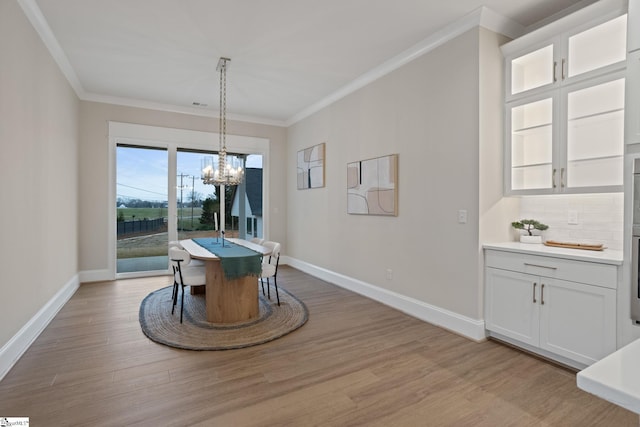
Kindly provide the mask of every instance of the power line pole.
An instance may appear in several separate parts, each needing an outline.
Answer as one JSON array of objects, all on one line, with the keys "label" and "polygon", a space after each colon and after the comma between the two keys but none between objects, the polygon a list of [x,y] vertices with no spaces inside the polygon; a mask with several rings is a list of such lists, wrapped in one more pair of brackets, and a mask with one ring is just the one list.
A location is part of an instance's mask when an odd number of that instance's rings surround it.
[{"label": "power line pole", "polygon": [[[183,179],[184,177],[188,177],[190,175],[182,174],[182,173],[178,175],[180,178],[180,224],[182,224],[183,220],[183,188],[184,190]],[[179,231],[182,228],[178,227]]]},{"label": "power line pole", "polygon": [[193,220],[194,214],[194,207],[195,187],[195,176],[192,176],[192,187],[191,206],[191,228],[192,232],[194,228]]}]

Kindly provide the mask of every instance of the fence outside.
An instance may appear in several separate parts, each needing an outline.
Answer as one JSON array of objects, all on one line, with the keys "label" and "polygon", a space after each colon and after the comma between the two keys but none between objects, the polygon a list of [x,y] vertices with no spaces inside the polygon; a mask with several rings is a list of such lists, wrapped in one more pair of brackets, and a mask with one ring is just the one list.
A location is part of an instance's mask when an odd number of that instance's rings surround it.
[{"label": "fence outside", "polygon": [[146,219],[126,221],[117,221],[117,236],[122,237],[144,233],[166,231],[166,218],[158,218],[154,219]]}]

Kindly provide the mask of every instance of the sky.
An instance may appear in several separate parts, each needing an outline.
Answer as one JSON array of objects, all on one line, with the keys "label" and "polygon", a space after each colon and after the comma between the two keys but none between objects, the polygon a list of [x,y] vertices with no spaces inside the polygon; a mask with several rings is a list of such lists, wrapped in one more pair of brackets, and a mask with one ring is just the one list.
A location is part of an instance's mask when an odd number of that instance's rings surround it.
[{"label": "sky", "polygon": [[[116,198],[137,199],[155,201],[168,201],[167,188],[168,154],[166,150],[126,147],[118,147],[116,160],[117,168],[117,175]],[[187,203],[190,199],[192,188],[201,195],[203,199],[214,192],[213,186],[203,184],[200,178],[202,166],[202,160],[206,155],[201,153],[183,152],[177,152],[177,196],[179,202],[182,189],[183,202]],[[246,167],[262,168],[262,155],[248,155]]]}]

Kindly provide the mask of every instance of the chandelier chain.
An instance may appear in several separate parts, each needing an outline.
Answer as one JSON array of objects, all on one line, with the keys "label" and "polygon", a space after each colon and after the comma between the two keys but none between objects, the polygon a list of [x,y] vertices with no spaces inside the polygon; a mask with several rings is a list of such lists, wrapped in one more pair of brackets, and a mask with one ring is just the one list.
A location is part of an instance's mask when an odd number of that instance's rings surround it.
[{"label": "chandelier chain", "polygon": [[219,113],[219,140],[218,167],[215,171],[212,164],[206,157],[203,161],[203,170],[202,179],[204,184],[223,185],[237,185],[241,183],[243,177],[242,164],[242,160],[235,155],[228,157],[226,145],[226,100],[227,102],[226,77],[227,63],[230,59],[222,57],[219,62],[218,67],[220,74],[219,78],[220,82]]}]

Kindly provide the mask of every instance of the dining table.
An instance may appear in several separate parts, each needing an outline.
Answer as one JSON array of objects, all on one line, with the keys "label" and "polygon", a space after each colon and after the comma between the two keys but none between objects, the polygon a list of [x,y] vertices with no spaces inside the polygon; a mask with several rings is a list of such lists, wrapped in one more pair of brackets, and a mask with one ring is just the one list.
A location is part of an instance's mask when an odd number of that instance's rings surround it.
[{"label": "dining table", "polygon": [[[204,289],[206,304],[206,318],[207,322],[229,324],[245,322],[259,316],[259,304],[257,276],[248,274],[242,274],[238,277],[229,278],[225,274],[220,257],[192,239],[179,240],[182,246],[192,258],[204,261],[205,265],[205,278],[206,282]],[[226,246],[235,245],[241,246],[263,256],[270,254],[272,249],[243,239],[233,238],[223,238]],[[201,293],[203,287],[192,287],[192,293]]]}]

